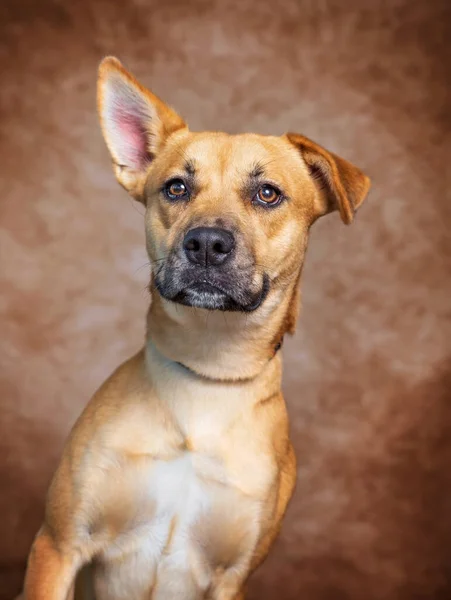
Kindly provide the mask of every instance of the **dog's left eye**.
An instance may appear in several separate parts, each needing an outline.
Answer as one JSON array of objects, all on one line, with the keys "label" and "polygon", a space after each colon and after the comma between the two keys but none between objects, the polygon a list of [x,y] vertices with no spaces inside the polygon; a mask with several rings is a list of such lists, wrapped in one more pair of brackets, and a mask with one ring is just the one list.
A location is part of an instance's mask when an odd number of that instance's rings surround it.
[{"label": "dog's left eye", "polygon": [[184,182],[180,179],[173,179],[166,183],[164,190],[167,197],[172,200],[182,199],[188,197],[189,193],[187,187]]},{"label": "dog's left eye", "polygon": [[267,206],[275,206],[279,204],[282,198],[282,194],[278,189],[271,185],[265,184],[260,187],[257,193],[254,198],[254,201],[260,204]]}]

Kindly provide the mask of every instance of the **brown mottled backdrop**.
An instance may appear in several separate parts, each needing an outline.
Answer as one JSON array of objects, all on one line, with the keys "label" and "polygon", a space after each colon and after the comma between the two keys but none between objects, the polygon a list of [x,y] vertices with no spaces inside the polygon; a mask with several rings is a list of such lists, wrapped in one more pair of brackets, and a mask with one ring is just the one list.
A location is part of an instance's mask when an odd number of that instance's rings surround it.
[{"label": "brown mottled backdrop", "polygon": [[345,227],[334,214],[315,225],[303,280],[303,312],[298,334],[285,345],[285,386],[299,466],[299,483],[281,537],[270,558],[252,580],[250,600],[407,600],[451,598],[451,217],[450,74],[451,4],[448,0],[279,0],[201,1],[99,0],[3,0],[0,5],[0,262],[0,405],[0,599],[10,599],[20,587],[27,552],[42,515],[44,495],[69,428],[94,390],[118,363],[136,350],[143,340],[147,274],[141,212],[115,183],[96,119],[95,85],[97,64],[105,54],[117,54],[146,84],[181,111],[192,127],[271,133],[298,130],[357,163],[373,178],[373,192],[352,227]]}]

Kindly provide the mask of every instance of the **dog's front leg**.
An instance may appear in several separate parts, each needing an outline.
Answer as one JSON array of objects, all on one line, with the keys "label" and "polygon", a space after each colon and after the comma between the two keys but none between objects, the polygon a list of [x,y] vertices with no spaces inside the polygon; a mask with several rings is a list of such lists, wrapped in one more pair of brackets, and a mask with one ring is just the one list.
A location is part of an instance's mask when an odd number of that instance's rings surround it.
[{"label": "dog's front leg", "polygon": [[73,586],[76,574],[82,563],[81,558],[77,552],[71,551],[65,551],[57,547],[50,534],[44,529],[39,532],[33,544],[29,558],[24,590],[24,600],[70,600],[73,596]]},{"label": "dog's front leg", "polygon": [[222,589],[218,589],[215,595],[213,596],[214,600],[245,600],[245,593],[243,590],[232,592],[229,590]]},{"label": "dog's front leg", "polygon": [[225,571],[217,582],[214,588],[208,596],[209,600],[245,600],[246,593],[245,592],[246,581],[249,575],[248,569],[247,568],[240,571],[240,569],[229,569]]}]

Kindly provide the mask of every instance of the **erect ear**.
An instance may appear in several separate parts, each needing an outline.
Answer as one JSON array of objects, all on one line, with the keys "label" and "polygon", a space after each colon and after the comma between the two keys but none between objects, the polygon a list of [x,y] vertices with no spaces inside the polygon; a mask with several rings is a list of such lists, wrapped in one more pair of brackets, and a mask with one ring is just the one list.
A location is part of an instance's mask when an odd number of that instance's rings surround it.
[{"label": "erect ear", "polygon": [[122,65],[115,57],[107,57],[100,63],[98,81],[98,109],[103,135],[112,158],[116,177],[119,182],[135,199],[143,201],[143,190],[149,164],[170,135],[179,129],[187,127],[182,118],[156,96],[142,86]]},{"label": "erect ear", "polygon": [[299,134],[287,133],[287,138],[300,152],[319,190],[319,205],[320,214],[325,214],[338,209],[344,223],[349,224],[353,221],[355,213],[367,196],[370,186],[370,179],[359,169],[347,161],[330,152],[309,139]]}]

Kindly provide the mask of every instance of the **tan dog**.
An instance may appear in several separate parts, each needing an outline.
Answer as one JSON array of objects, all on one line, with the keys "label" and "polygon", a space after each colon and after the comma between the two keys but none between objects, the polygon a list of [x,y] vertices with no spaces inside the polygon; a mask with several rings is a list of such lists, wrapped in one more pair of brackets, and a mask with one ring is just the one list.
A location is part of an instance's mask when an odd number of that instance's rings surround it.
[{"label": "tan dog", "polygon": [[266,556],[276,536],[295,484],[296,469],[281,386],[281,359],[278,351],[285,333],[294,331],[298,310],[298,286],[310,227],[318,217],[337,208],[347,224],[366,197],[370,181],[360,170],[299,134],[277,137],[190,132],[182,118],[142,86],[113,58],[106,58],[100,66],[98,103],[103,132],[112,157],[117,179],[134,198],[146,205],[147,248],[152,267],[152,301],[148,316],[145,348],[117,369],[92,399],[73,429],[49,491],[45,520],[31,551],[25,585],[26,600],[65,600],[73,596],[103,600],[230,600],[243,598],[246,579]]}]

